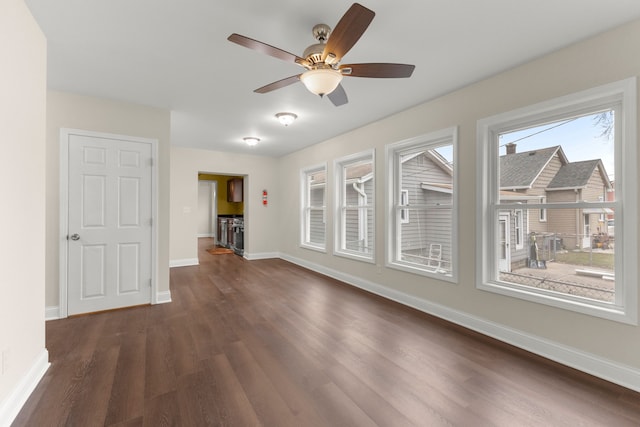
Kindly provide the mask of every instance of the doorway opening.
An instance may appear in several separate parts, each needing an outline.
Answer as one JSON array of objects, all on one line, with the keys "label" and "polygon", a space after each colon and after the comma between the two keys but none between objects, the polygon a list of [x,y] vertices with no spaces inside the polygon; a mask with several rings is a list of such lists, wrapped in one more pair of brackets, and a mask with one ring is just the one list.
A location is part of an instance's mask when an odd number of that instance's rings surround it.
[{"label": "doorway opening", "polygon": [[245,207],[244,198],[247,175],[234,175],[209,172],[198,172],[198,229],[197,236],[199,240],[199,246],[203,245],[201,239],[208,239],[209,252],[216,254],[228,253],[243,256],[245,244]]}]

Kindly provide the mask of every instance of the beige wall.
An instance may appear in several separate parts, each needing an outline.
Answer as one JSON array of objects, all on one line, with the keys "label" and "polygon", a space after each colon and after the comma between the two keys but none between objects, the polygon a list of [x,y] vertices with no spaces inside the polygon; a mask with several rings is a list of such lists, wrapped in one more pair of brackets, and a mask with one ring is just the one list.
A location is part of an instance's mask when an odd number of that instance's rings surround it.
[{"label": "beige wall", "polygon": [[46,73],[46,40],[22,0],[7,0],[2,2],[0,17],[0,127],[2,155],[0,155],[0,234],[2,243],[0,249],[0,357],[5,359],[5,373],[0,375],[0,423],[12,414],[3,413],[10,399],[39,357],[46,361],[44,317],[45,245],[45,153]]},{"label": "beige wall", "polygon": [[[245,256],[249,258],[263,256],[277,253],[279,235],[277,231],[278,214],[283,208],[280,204],[280,196],[277,190],[277,160],[270,158],[213,151],[171,147],[171,239],[170,258],[173,265],[180,265],[197,260],[197,220],[198,172],[207,172],[219,175],[244,175]],[[268,190],[269,204],[266,208],[262,204],[262,189]]]},{"label": "beige wall", "polygon": [[168,110],[136,105],[128,103],[49,90],[47,94],[47,145],[46,192],[47,197],[46,210],[47,215],[46,232],[46,307],[55,307],[59,305],[59,253],[60,232],[59,202],[60,128],[70,128],[139,137],[158,139],[158,187],[159,191],[158,212],[158,228],[159,232],[158,253],[158,292],[169,291],[169,194],[170,114]]},{"label": "beige wall", "polygon": [[[478,290],[475,286],[476,232],[476,124],[479,119],[521,107],[640,74],[640,58],[638,47],[640,36],[640,21],[628,25],[557,52],[390,117],[282,158],[279,165],[280,205],[292,207],[280,211],[278,227],[282,234],[279,249],[284,256],[365,280],[402,293],[415,301],[425,301],[500,327],[501,331],[512,331],[570,347],[576,352],[592,354],[621,365],[640,369],[640,327],[623,324]],[[466,261],[460,265],[458,285],[384,268],[384,203],[379,203],[376,209],[376,265],[369,264],[332,256],[333,234],[332,215],[327,215],[327,254],[303,249],[299,247],[299,168],[327,161],[331,177],[333,159],[370,148],[376,149],[376,200],[384,200],[385,144],[450,127],[459,126],[459,160],[456,166],[459,173],[459,259]],[[328,196],[329,212],[333,209],[332,193]]]}]

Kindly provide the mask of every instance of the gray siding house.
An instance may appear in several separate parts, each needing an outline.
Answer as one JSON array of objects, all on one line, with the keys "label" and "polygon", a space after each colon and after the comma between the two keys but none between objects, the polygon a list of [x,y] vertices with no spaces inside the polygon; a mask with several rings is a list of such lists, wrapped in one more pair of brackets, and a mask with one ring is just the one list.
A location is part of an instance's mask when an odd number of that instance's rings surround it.
[{"label": "gray siding house", "polygon": [[[515,144],[507,144],[507,153],[500,158],[500,197],[502,202],[512,202],[520,206],[529,203],[570,203],[578,201],[604,201],[612,186],[601,160],[597,159],[577,162],[569,162],[561,146],[557,146],[517,153]],[[530,253],[527,243],[523,247],[513,243],[522,236],[515,233],[519,231],[526,236],[536,235],[546,239],[552,237],[555,241],[561,241],[564,248],[582,248],[591,246],[593,234],[606,232],[605,216],[610,210],[601,208],[585,209],[554,209],[528,210],[523,207],[522,214],[526,217],[524,229],[518,227],[516,213],[518,209],[505,211],[503,217],[509,217],[507,229],[510,236],[509,269],[524,265]]]}]

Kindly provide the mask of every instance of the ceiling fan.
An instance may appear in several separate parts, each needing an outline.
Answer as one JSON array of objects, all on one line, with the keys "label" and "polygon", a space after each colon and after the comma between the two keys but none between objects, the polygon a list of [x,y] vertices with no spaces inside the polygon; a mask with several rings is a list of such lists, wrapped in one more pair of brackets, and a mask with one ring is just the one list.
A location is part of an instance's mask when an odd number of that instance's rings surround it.
[{"label": "ceiling fan", "polygon": [[309,91],[322,97],[326,95],[334,105],[339,106],[347,103],[348,99],[343,87],[340,83],[343,77],[394,78],[404,78],[412,76],[415,65],[388,63],[339,64],[343,57],[355,44],[365,31],[375,16],[374,12],[355,2],[343,16],[333,30],[327,24],[319,24],[313,27],[312,33],[318,42],[306,48],[301,57],[262,42],[234,33],[229,36],[228,40],[243,46],[288,62],[294,63],[306,69],[303,73],[282,79],[254,90],[257,93],[267,93],[292,84],[301,81]]}]

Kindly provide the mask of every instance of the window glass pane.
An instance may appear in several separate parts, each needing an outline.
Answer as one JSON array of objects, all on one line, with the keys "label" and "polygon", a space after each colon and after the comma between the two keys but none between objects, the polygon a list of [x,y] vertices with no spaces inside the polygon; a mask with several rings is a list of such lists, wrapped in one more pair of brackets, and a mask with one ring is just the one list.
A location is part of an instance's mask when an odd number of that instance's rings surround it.
[{"label": "window glass pane", "polygon": [[[557,203],[583,201],[596,202],[605,200],[614,201],[615,195],[612,184],[615,175],[614,138],[615,123],[613,110],[604,111],[553,122],[543,125],[500,134],[498,139],[500,159],[499,163],[500,179],[499,198],[501,202],[535,200],[539,202],[545,198],[547,203]],[[545,221],[544,212],[539,212],[539,223]]]},{"label": "window glass pane", "polygon": [[335,160],[337,213],[338,219],[335,223],[335,250],[337,254],[361,260],[373,261],[375,224],[374,220],[375,190],[374,167],[374,151],[354,154]]},{"label": "window glass pane", "polygon": [[326,175],[326,171],[320,171],[308,175],[309,195],[309,206],[316,207],[320,207],[325,206]]},{"label": "window glass pane", "polygon": [[400,224],[400,260],[412,264],[418,265],[430,271],[440,273],[451,273],[452,246],[451,244],[452,208],[409,209],[410,222]]},{"label": "window glass pane", "polygon": [[369,254],[373,253],[374,229],[373,218],[373,208],[348,208],[344,210],[345,226],[345,239],[343,249],[357,252],[365,254]]},{"label": "window glass pane", "polygon": [[[516,248],[517,234],[517,210],[500,209],[498,215],[498,270],[499,280],[509,283],[607,302],[614,302],[615,288],[615,232],[613,211],[606,208],[563,209],[548,208],[547,213],[548,230],[531,232],[527,235],[526,244],[520,249]],[[536,218],[537,209],[523,210],[523,219]],[[606,215],[607,221],[600,221],[600,214]]]},{"label": "window glass pane", "polygon": [[302,215],[301,241],[302,245],[314,249],[325,249],[326,231],[326,167],[314,167],[302,171],[301,175],[302,179],[301,185],[303,186],[302,205]]},{"label": "window glass pane", "polygon": [[393,171],[390,176],[393,182],[394,193],[392,206],[394,214],[392,228],[394,234],[391,244],[391,265],[400,268],[422,273],[442,275],[456,281],[454,236],[456,224],[454,200],[454,149],[456,130],[452,128],[424,136],[424,140],[413,143],[399,143],[397,149],[393,152]]},{"label": "window glass pane", "polygon": [[324,209],[315,209],[311,208],[309,212],[309,243],[324,245],[325,241],[325,232],[324,213]]}]

